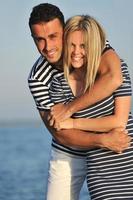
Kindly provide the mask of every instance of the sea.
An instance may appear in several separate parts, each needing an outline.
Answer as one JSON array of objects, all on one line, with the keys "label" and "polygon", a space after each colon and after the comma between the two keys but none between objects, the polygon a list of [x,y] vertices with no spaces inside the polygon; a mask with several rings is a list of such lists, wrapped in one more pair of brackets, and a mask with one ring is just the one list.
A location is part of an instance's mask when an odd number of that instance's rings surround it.
[{"label": "sea", "polygon": [[[0,126],[0,200],[46,200],[45,195],[47,182],[48,170],[48,166],[50,155],[51,136],[42,123],[38,123],[34,122],[35,123],[16,123],[4,125]],[[86,183],[85,183],[82,188],[80,196],[80,200],[91,200],[88,193]]]}]

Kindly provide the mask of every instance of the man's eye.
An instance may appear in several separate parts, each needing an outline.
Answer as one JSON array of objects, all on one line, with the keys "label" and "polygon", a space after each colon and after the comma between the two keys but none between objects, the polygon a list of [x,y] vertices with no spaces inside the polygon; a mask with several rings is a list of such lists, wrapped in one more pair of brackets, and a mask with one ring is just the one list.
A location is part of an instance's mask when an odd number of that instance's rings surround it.
[{"label": "man's eye", "polygon": [[55,35],[52,35],[51,34],[50,39],[54,39],[58,36]]},{"label": "man's eye", "polygon": [[33,37],[33,38],[36,42],[40,42],[45,40],[44,39],[40,37]]},{"label": "man's eye", "polygon": [[43,41],[43,39],[41,38],[36,38],[35,40],[38,42]]}]

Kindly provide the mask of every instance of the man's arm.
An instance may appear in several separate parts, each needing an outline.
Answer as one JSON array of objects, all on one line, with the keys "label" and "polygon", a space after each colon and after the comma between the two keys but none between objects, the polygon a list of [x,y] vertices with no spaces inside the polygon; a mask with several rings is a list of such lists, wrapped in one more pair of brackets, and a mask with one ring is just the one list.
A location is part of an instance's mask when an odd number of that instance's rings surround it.
[{"label": "man's arm", "polygon": [[72,109],[72,113],[74,113],[78,111],[87,107],[88,106],[92,105],[97,102],[107,97],[113,93],[122,83],[122,74],[120,64],[120,60],[116,53],[112,50],[109,50],[103,54],[101,60],[101,62],[99,68],[99,76],[94,85],[90,91],[89,90],[83,95],[79,98],[76,99],[75,102],[70,103],[70,109]]},{"label": "man's arm", "polygon": [[113,93],[122,83],[122,74],[120,64],[121,66],[120,60],[117,54],[112,50],[108,50],[103,54],[101,58],[101,62],[99,68],[99,76],[95,82],[94,86],[90,89],[92,90],[87,90],[86,93],[81,96],[82,97],[77,98],[73,101],[66,105],[62,104],[58,104],[53,107],[51,113],[51,117],[53,117],[53,120],[60,121],[62,121],[66,119],[72,115],[72,114],[89,106],[94,104],[99,101],[107,97]]},{"label": "man's arm", "polygon": [[97,134],[95,133],[82,131],[74,129],[64,130],[57,131],[51,127],[50,127],[48,122],[47,120],[48,112],[42,111],[40,111],[40,115],[46,127],[57,141],[62,144],[69,146],[77,147],[82,148],[89,148],[100,147],[107,148],[111,150],[119,153],[121,152],[129,146],[130,138],[127,134],[127,132],[120,129],[113,130],[108,133]]}]

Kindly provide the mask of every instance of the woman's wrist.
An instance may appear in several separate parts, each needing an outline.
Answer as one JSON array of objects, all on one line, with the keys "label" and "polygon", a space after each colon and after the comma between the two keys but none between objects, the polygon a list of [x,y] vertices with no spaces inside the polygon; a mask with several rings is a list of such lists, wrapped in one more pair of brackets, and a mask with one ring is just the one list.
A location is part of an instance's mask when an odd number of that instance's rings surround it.
[{"label": "woman's wrist", "polygon": [[73,129],[77,129],[77,119],[72,119],[73,121]]}]

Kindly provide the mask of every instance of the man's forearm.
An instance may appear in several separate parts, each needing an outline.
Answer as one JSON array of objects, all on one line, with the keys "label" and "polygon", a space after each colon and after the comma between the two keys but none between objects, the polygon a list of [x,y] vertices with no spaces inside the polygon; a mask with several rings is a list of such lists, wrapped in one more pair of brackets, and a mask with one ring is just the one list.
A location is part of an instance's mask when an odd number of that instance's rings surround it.
[{"label": "man's forearm", "polygon": [[121,153],[130,146],[131,137],[127,135],[127,133],[126,131],[114,129],[108,133],[102,133],[98,134],[98,133],[85,132],[78,130],[68,129],[70,130],[63,130],[55,132],[52,133],[53,137],[60,143],[67,146],[80,148],[84,149],[99,148],[105,148],[113,151],[117,153]]},{"label": "man's forearm", "polygon": [[120,86],[121,82],[118,82],[116,83],[113,78],[110,74],[104,74],[103,76],[96,81],[92,89],[91,88],[89,92],[89,90],[79,98],[77,98],[73,101],[69,103],[69,107],[72,113],[74,113],[85,108],[90,106],[102,100],[110,95]]},{"label": "man's forearm", "polygon": [[59,131],[56,131],[56,133],[54,133],[54,136],[57,141],[62,144],[68,146],[82,148],[88,148],[101,147],[105,146],[103,144],[103,138],[105,134],[104,133],[100,134],[90,133],[92,132],[87,132],[75,129],[69,129],[67,130],[63,129]]},{"label": "man's forearm", "polygon": [[108,133],[103,133],[99,134],[97,133],[85,132],[77,130],[70,129],[68,130],[64,130],[56,132],[54,136],[58,142],[67,146],[82,148],[86,148],[88,149],[97,147],[98,148],[106,148],[113,151],[117,153],[121,153],[124,150],[130,146],[131,137],[127,135],[127,132],[120,129],[115,129],[111,131]]}]

